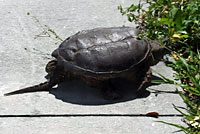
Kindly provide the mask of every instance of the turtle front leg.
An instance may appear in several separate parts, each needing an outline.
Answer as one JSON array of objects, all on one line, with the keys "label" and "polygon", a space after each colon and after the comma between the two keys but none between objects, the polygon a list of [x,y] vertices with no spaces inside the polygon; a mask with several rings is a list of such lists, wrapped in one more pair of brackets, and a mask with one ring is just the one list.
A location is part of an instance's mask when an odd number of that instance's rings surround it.
[{"label": "turtle front leg", "polygon": [[111,82],[111,80],[107,80],[103,82],[103,85],[101,91],[102,89],[102,94],[104,98],[104,99],[109,100],[118,100],[122,98],[122,96],[117,90]]},{"label": "turtle front leg", "polygon": [[142,80],[141,80],[137,90],[138,92],[137,93],[138,98],[139,97],[143,96],[145,92],[147,87],[151,85],[152,71],[152,70],[150,67],[148,70],[142,78]]}]

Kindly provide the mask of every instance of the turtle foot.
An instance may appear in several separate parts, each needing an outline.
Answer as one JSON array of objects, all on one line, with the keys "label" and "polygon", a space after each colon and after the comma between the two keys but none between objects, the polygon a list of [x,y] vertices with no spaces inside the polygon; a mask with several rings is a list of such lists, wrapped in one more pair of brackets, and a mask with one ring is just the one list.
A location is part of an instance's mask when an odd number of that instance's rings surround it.
[{"label": "turtle foot", "polygon": [[145,96],[145,93],[149,92],[145,89],[151,85],[152,70],[150,67],[149,70],[148,70],[143,78],[143,79],[139,85],[137,92],[137,95],[140,99],[141,96]]}]

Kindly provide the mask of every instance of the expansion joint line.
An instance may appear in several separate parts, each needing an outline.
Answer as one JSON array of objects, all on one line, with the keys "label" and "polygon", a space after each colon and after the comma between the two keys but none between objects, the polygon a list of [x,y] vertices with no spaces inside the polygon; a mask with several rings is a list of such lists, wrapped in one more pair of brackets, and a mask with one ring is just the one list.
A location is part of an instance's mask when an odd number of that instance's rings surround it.
[{"label": "expansion joint line", "polygon": [[[9,118],[24,117],[24,118],[28,117],[32,118],[37,117],[150,117],[145,114],[40,114],[36,115],[28,114],[19,114],[13,115],[13,114],[11,115],[0,115],[0,118]],[[182,117],[182,115],[180,114],[162,114],[157,117]]]}]

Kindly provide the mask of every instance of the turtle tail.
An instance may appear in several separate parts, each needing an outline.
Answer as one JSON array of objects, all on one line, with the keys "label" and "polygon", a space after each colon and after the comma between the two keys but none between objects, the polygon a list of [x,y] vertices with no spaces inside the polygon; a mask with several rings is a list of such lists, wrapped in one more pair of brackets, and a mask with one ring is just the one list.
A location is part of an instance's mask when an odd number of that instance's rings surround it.
[{"label": "turtle tail", "polygon": [[4,94],[4,96],[6,96],[18,94],[26,93],[30,92],[45,91],[49,91],[52,87],[56,85],[56,83],[52,84],[51,83],[47,81],[47,82],[42,83],[37,85],[25,88],[11,92]]},{"label": "turtle tail", "polygon": [[32,92],[45,91],[49,91],[51,88],[59,83],[63,82],[65,79],[65,73],[63,73],[64,71],[63,72],[63,67],[57,66],[56,67],[56,68],[52,70],[50,71],[52,71],[52,75],[49,79],[49,80],[43,83],[33,86],[25,88],[11,92],[4,94],[4,96],[7,96],[12,95],[25,93]]}]

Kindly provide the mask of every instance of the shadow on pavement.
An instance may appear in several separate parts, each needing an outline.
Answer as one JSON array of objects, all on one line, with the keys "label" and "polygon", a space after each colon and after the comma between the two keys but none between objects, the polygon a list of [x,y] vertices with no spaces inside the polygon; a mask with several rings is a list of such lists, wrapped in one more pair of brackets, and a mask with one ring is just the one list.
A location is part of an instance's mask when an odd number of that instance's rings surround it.
[{"label": "shadow on pavement", "polygon": [[[114,86],[118,88],[119,89],[119,93],[124,97],[121,99],[112,101],[110,100],[105,100],[100,89],[97,86],[96,88],[87,86],[86,84],[81,81],[77,80],[75,80],[67,81],[63,83],[58,85],[58,87],[51,90],[50,89],[50,93],[54,95],[57,99],[61,100],[64,102],[73,103],[71,104],[88,105],[102,105],[118,103],[122,102],[129,101],[136,99],[148,97],[150,94],[150,92],[146,90],[147,91],[144,91],[143,95],[139,97],[137,97],[137,93],[136,91],[137,87],[135,87],[135,83],[131,82],[133,81],[129,81],[122,79],[118,79],[114,82]],[[153,76],[152,79],[159,79],[159,77]]]}]

